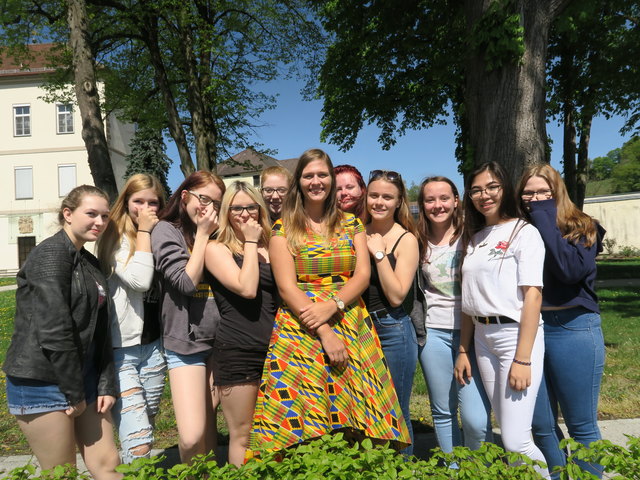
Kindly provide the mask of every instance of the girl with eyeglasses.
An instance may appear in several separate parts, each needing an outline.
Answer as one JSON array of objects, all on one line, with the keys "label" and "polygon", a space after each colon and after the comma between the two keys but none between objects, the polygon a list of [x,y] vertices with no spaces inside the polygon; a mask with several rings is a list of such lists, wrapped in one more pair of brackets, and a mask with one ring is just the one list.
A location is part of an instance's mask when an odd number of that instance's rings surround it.
[{"label": "girl with eyeglasses", "polygon": [[[503,167],[493,161],[477,167],[467,178],[466,189],[464,228],[462,240],[466,250],[462,267],[462,311],[470,317],[463,319],[460,344],[455,373],[458,381],[462,386],[472,371],[469,359],[471,337],[474,330],[475,354],[484,387],[501,430],[502,441],[506,450],[521,453],[535,460],[545,461],[544,457],[531,438],[531,425],[537,393],[542,379],[544,342],[540,310],[542,298],[542,267],[544,260],[544,245],[536,228],[524,221],[519,204],[515,200],[513,187]],[[547,468],[537,467],[541,475],[548,475]]]},{"label": "girl with eyeglasses", "polygon": [[[413,435],[410,418],[410,399],[418,353],[418,343],[415,329],[409,316],[413,298],[409,297],[418,265],[418,244],[415,234],[415,226],[408,207],[408,200],[403,181],[398,172],[375,170],[371,174],[366,192],[367,221],[366,225],[367,245],[370,256],[371,274],[369,285],[362,296],[380,339],[382,347],[409,432]],[[413,454],[413,449],[411,445],[402,452],[408,455]]]},{"label": "girl with eyeglasses", "polygon": [[[420,187],[418,198],[419,214],[417,227],[420,250],[420,267],[425,279],[426,315],[422,320],[426,327],[426,340],[419,348],[419,358],[427,386],[436,436],[440,448],[446,452],[451,452],[455,446],[463,445],[473,450],[479,449],[481,442],[493,442],[490,414],[491,409],[478,369],[473,345],[469,343],[465,353],[459,353],[461,323],[466,316],[461,310],[461,268],[463,252],[463,243],[461,239],[463,228],[462,203],[455,185],[450,179],[440,176],[425,178]],[[464,384],[458,384],[453,375],[457,355],[464,355],[469,364],[465,373]],[[462,423],[462,432],[458,420],[458,410]]]},{"label": "girl with eyeglasses", "polygon": [[111,220],[98,244],[98,255],[102,270],[108,278],[110,293],[114,306],[110,313],[113,350],[120,394],[112,410],[120,441],[122,461],[129,464],[137,458],[150,458],[153,441],[154,418],[158,412],[164,388],[166,364],[161,344],[159,317],[159,291],[154,282],[154,265],[151,250],[151,233],[158,221],[157,212],[164,206],[165,196],[163,187],[155,177],[147,174],[136,174],[128,179],[111,211]]},{"label": "girl with eyeglasses", "polygon": [[307,150],[300,158],[284,206],[283,217],[274,224],[268,252],[283,304],[277,312],[257,401],[250,444],[250,454],[265,448],[279,450],[337,430],[358,438],[365,436],[381,442],[396,441],[402,448],[411,442],[377,336],[360,296],[369,281],[370,268],[364,228],[355,216],[344,213],[337,208],[335,173],[329,156],[320,149]]},{"label": "girl with eyeglasses", "polygon": [[152,231],[152,247],[156,268],[162,283],[161,320],[163,331],[163,341],[168,367],[172,398],[178,431],[180,456],[183,463],[188,463],[194,455],[206,453],[215,448],[217,435],[215,409],[218,403],[213,390],[210,360],[219,314],[209,284],[204,281],[205,250],[211,237],[218,227],[218,212],[225,186],[220,177],[210,172],[197,171],[185,179],[168,201],[167,205],[159,214],[160,221]]},{"label": "girl with eyeglasses", "polygon": [[[597,420],[597,407],[605,357],[605,349],[597,296],[595,290],[596,268],[595,258],[602,250],[602,241],[605,231],[594,219],[582,212],[571,202],[560,174],[549,165],[530,166],[525,172],[520,182],[519,190],[523,205],[532,224],[538,229],[546,247],[542,309],[545,342],[544,379],[538,394],[533,421],[534,440],[543,453],[550,468],[566,465],[566,452],[560,451],[559,442],[564,436],[557,423],[559,405],[570,436],[586,446],[601,438]],[[604,468],[600,465],[577,462],[583,469],[601,478]],[[559,478],[559,472],[554,472],[551,478]]]},{"label": "girl with eyeglasses", "polygon": [[268,245],[271,229],[266,207],[259,192],[245,182],[235,181],[228,187],[223,197],[220,213],[220,225],[216,241],[211,241],[207,247],[205,261],[207,273],[221,316],[220,324],[213,346],[214,382],[229,430],[229,462],[239,466],[244,462],[259,385],[272,331],[278,297],[269,259]]}]

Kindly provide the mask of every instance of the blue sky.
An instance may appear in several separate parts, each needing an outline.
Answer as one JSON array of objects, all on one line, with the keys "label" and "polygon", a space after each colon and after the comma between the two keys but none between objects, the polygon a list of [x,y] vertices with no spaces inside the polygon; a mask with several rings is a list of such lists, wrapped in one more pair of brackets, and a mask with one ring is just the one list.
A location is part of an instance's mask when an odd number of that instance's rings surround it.
[{"label": "blue sky", "polygon": [[[331,157],[334,165],[345,163],[355,165],[367,179],[369,171],[373,169],[395,170],[402,174],[408,187],[414,182],[419,184],[425,176],[444,175],[450,177],[461,188],[463,179],[458,172],[455,158],[454,125],[438,126],[426,130],[412,131],[397,139],[396,145],[387,151],[383,150],[377,140],[380,131],[374,126],[365,127],[360,133],[354,147],[346,152],[341,152],[336,146],[320,142],[322,101],[304,101],[300,92],[301,84],[293,80],[282,80],[268,85],[268,93],[278,93],[278,106],[273,110],[267,111],[261,118],[265,126],[258,129],[255,141],[279,152],[273,157],[280,159],[297,157],[308,148],[323,148]],[[594,120],[592,128],[589,157],[593,158],[604,155],[611,150],[620,147],[631,135],[621,136],[619,130],[623,122],[618,116],[608,120],[599,117]],[[547,125],[548,134],[552,137],[552,165],[561,171],[562,147],[562,128],[553,122]],[[179,166],[179,159],[174,145],[170,145],[167,153],[174,161],[169,176],[169,185],[174,191],[183,179]]]}]

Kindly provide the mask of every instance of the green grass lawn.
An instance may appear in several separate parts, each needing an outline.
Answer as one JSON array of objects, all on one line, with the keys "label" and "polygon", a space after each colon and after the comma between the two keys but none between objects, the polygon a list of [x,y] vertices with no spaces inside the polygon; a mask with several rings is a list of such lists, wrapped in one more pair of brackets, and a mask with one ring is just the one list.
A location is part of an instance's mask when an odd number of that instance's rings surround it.
[{"label": "green grass lawn", "polygon": [[3,277],[1,278],[0,279],[0,286],[15,285],[16,283],[16,278],[14,277]]},{"label": "green grass lawn", "polygon": [[[640,293],[637,288],[599,289],[607,356],[600,400],[599,416],[603,419],[620,418],[640,418],[640,325]],[[7,412],[4,373],[0,372],[0,455],[28,453],[28,446],[13,417]],[[425,384],[419,366],[416,373],[411,406],[414,429],[418,432],[432,430],[432,424]],[[168,386],[167,386],[156,425],[156,447],[166,448],[177,444],[177,435]],[[11,337],[14,312],[14,291],[0,292],[0,362],[4,361],[4,357]],[[218,415],[218,426],[221,433],[226,433],[226,428],[221,411]]]}]

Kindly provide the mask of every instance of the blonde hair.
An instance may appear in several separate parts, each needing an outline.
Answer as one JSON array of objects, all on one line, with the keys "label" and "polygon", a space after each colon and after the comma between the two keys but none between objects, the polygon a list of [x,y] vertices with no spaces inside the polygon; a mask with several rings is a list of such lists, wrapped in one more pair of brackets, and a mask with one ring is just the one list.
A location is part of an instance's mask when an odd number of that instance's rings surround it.
[{"label": "blonde hair", "polygon": [[279,176],[284,177],[288,186],[291,182],[292,176],[291,172],[284,167],[279,165],[274,165],[276,166],[271,166],[266,168],[261,172],[260,181],[261,186],[263,185],[268,176]]},{"label": "blonde hair", "polygon": [[267,247],[271,233],[271,223],[268,216],[268,211],[261,194],[253,187],[247,183],[242,181],[235,181],[228,186],[223,196],[220,210],[219,221],[219,227],[217,237],[217,241],[226,246],[234,253],[239,255],[243,253],[243,245],[237,236],[232,223],[229,219],[229,208],[237,193],[242,192],[246,193],[252,200],[252,201],[260,206],[258,222],[262,228],[262,233],[258,244]]},{"label": "blonde hair", "polygon": [[159,204],[159,210],[163,208],[165,203],[165,191],[160,181],[154,176],[144,173],[140,173],[132,176],[128,179],[121,192],[114,204],[110,214],[110,221],[97,244],[98,257],[102,271],[108,276],[113,273],[113,261],[114,255],[124,236],[128,239],[130,249],[126,262],[128,262],[135,252],[137,229],[128,213],[128,201],[132,195],[143,190],[152,189],[158,198]]},{"label": "blonde hair", "polygon": [[553,197],[556,201],[557,211],[556,223],[561,233],[566,240],[574,244],[582,242],[586,248],[590,247],[596,242],[597,236],[596,220],[579,210],[569,197],[564,181],[558,172],[548,164],[538,164],[526,168],[520,181],[518,192],[521,194],[528,180],[533,177],[539,177],[544,179],[550,187]]},{"label": "blonde hair", "polygon": [[299,160],[292,180],[290,184],[291,188],[284,200],[282,222],[285,230],[290,251],[295,255],[301,247],[307,234],[308,218],[304,208],[304,196],[300,186],[300,181],[304,168],[313,161],[320,160],[324,162],[328,168],[331,179],[331,187],[324,204],[324,212],[323,219],[325,223],[325,229],[323,233],[328,244],[337,234],[344,217],[342,212],[337,206],[335,173],[330,157],[321,149],[309,149],[302,154]]}]

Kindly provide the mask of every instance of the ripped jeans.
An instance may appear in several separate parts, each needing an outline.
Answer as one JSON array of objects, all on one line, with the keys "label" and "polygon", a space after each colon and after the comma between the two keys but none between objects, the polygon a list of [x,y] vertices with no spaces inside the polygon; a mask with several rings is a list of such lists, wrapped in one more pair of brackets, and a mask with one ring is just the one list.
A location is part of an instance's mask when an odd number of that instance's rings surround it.
[{"label": "ripped jeans", "polygon": [[[167,369],[165,359],[160,347],[160,339],[146,345],[137,345],[113,349],[114,361],[120,394],[112,410],[112,414],[117,427],[121,446],[121,458],[123,463],[130,463],[137,458],[149,458],[154,438],[153,433],[154,420],[158,411],[164,388],[165,373]],[[147,446],[146,450],[142,448],[142,454],[137,448]]]}]

